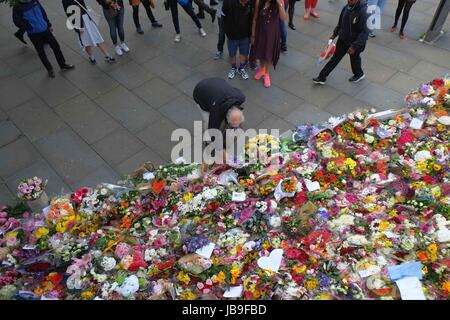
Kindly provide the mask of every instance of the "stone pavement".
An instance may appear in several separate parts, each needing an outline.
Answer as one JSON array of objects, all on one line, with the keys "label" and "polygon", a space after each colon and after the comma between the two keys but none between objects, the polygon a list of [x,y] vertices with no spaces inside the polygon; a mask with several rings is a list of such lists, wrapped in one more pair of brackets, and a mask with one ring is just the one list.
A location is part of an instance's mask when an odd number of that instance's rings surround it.
[{"label": "stone pavement", "polygon": [[[84,185],[93,185],[100,182],[114,182],[147,160],[159,164],[169,160],[172,146],[169,135],[178,127],[192,129],[192,121],[201,119],[191,97],[193,88],[198,81],[208,76],[226,76],[229,66],[225,60],[214,61],[212,57],[216,49],[217,25],[205,19],[203,23],[208,36],[202,39],[187,15],[180,9],[180,18],[183,40],[180,44],[173,43],[174,31],[169,11],[164,11],[161,0],[157,4],[156,16],[165,26],[161,29],[151,29],[141,7],[141,22],[145,27],[145,35],[139,35],[135,32],[128,0],[126,10],[126,36],[131,52],[120,58],[116,64],[106,64],[97,51],[98,66],[91,66],[80,49],[75,33],[66,29],[61,1],[41,0],[46,9],[68,62],[76,64],[75,71],[58,74],[56,79],[50,80],[31,46],[24,46],[11,35],[16,30],[12,23],[10,9],[4,5],[0,7],[0,204],[12,203],[17,183],[21,179],[36,175],[49,180],[49,194],[65,193]],[[315,88],[310,81],[319,71],[316,60],[333,29],[344,1],[319,0],[320,20],[303,21],[303,2],[297,3],[296,31],[288,30],[288,53],[282,55],[279,66],[272,76],[272,87],[266,90],[261,83],[254,80],[233,79],[230,83],[244,90],[248,100],[246,104],[247,127],[287,130],[300,123],[322,121],[333,115],[339,115],[368,105],[384,109],[401,106],[404,95],[420,83],[450,73],[450,36],[445,34],[433,47],[416,41],[427,29],[439,0],[421,0],[414,4],[406,32],[410,40],[400,41],[397,35],[389,32],[397,0],[388,0],[382,22],[384,30],[379,32],[376,38],[370,40],[363,58],[366,80],[354,85],[346,80],[351,76],[349,62],[347,57],[330,77],[327,86]],[[101,27],[104,38],[112,47],[104,20]],[[101,12],[94,0],[87,0],[96,11]],[[446,29],[450,30],[450,21],[446,21]],[[54,57],[49,54],[55,66]]]}]

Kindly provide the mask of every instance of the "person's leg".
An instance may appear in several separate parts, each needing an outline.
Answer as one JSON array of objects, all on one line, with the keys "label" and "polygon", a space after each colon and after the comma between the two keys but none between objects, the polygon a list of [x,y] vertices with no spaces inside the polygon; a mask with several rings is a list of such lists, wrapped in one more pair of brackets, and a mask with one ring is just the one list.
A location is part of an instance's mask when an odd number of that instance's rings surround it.
[{"label": "person's leg", "polygon": [[244,38],[239,41],[239,43],[240,65],[238,70],[240,75],[241,75],[242,79],[247,80],[249,77],[246,71],[247,58],[249,54],[250,42],[250,38]]},{"label": "person's leg", "polygon": [[223,53],[223,49],[225,41],[225,30],[224,21],[223,17],[219,17],[218,20],[219,31],[218,36],[217,51],[221,53]]},{"label": "person's leg", "polygon": [[196,24],[197,28],[201,29],[202,27],[202,26],[198,18],[195,14],[194,10],[192,6],[192,2],[191,1],[186,4],[187,5],[182,6],[185,11],[191,18],[194,22]]},{"label": "person's leg", "polygon": [[139,5],[134,5],[133,7],[132,5],[133,17],[134,23],[136,28],[138,32],[142,30],[141,27],[139,19]]},{"label": "person's leg", "polygon": [[177,0],[168,0],[171,12],[173,24],[177,35],[180,34],[179,20],[178,15],[178,5]]},{"label": "person's leg", "polygon": [[237,71],[236,60],[236,56],[239,43],[239,41],[237,40],[232,40],[228,38],[227,39],[227,43],[228,51],[230,59],[231,68],[228,74],[228,79],[232,79],[234,78]]},{"label": "person's leg", "polygon": [[318,14],[316,9],[318,2],[318,0],[311,0],[311,15],[316,18],[319,18],[319,14]]},{"label": "person's leg", "polygon": [[48,71],[54,70],[46,54],[44,47],[44,39],[42,34],[32,34],[29,36],[30,40],[35,48],[41,61],[47,70]]},{"label": "person's leg", "polygon": [[348,50],[349,46],[344,44],[343,42],[338,40],[336,45],[336,49],[334,54],[330,60],[324,67],[321,71],[319,75],[319,79],[325,81],[328,76],[334,69],[339,63],[346,54]]},{"label": "person's leg", "polygon": [[305,0],[305,12],[304,19],[309,19],[309,18],[311,11],[311,4],[312,0]]},{"label": "person's leg", "polygon": [[213,23],[216,17],[216,10],[210,7],[202,0],[193,0],[197,5],[199,8],[199,13],[197,17],[204,17],[204,11],[208,12],[211,16],[212,20]]},{"label": "person's leg", "polygon": [[396,10],[394,24],[392,28],[393,29],[395,29],[391,31],[395,31],[396,26],[397,28],[398,21],[399,19],[406,2],[406,0],[398,0],[398,5]]},{"label": "person's leg", "polygon": [[110,54],[107,47],[106,46],[104,42],[100,43],[97,46],[102,53],[104,54],[105,58],[109,61],[115,61],[115,60]]},{"label": "person's leg", "polygon": [[400,33],[400,35],[404,36],[404,29],[408,20],[409,17],[409,13],[411,8],[414,3],[415,2],[407,2],[404,7],[402,19]]},{"label": "person's leg", "polygon": [[271,62],[267,61],[265,61],[264,64],[265,68],[264,66],[265,71],[264,78],[264,85],[267,89],[268,88],[271,86],[270,74]]},{"label": "person's leg", "polygon": [[117,31],[121,42],[124,43],[125,39],[124,24],[124,19],[125,9],[122,7],[119,11],[116,17],[117,21]]},{"label": "person's leg", "polygon": [[288,24],[291,29],[294,30],[296,29],[293,23],[294,14],[295,12],[295,8],[296,0],[289,0],[288,14],[289,20],[289,24]]},{"label": "person's leg", "polygon": [[148,0],[141,0],[141,2],[144,7],[146,11],[147,16],[153,25],[157,23],[157,22],[156,18],[155,18],[150,5],[150,1]]},{"label": "person's leg", "polygon": [[44,36],[45,38],[44,42],[47,42],[53,51],[58,64],[63,69],[66,65],[66,61],[62,52],[60,48],[60,46],[53,34],[53,33],[48,30],[47,31]]},{"label": "person's leg", "polygon": [[360,52],[356,52],[352,55],[350,55],[351,68],[353,73],[355,77],[359,78],[363,76],[364,74],[364,73],[361,66],[361,59]]},{"label": "person's leg", "polygon": [[24,35],[26,31],[25,29],[18,29],[14,34],[15,37],[24,44],[28,44],[27,43],[24,38]]},{"label": "person's leg", "polygon": [[114,17],[110,17],[105,14],[105,18],[107,22],[109,27],[110,35],[113,45],[116,46],[117,44],[117,35],[116,28],[117,30],[116,23],[116,18]]},{"label": "person's leg", "polygon": [[287,51],[287,31],[285,22],[280,19],[280,24],[281,42],[281,49],[283,52]]}]

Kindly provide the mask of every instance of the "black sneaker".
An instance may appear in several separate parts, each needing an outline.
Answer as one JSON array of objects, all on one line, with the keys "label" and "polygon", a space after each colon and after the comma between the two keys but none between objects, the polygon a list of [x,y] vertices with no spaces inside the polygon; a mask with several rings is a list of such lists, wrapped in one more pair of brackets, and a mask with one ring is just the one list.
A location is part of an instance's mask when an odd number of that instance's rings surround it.
[{"label": "black sneaker", "polygon": [[109,63],[113,63],[116,62],[115,58],[108,56],[106,56],[105,59],[105,61]]},{"label": "black sneaker", "polygon": [[317,78],[313,78],[313,82],[316,84],[320,85],[324,85],[326,81],[326,79],[323,79],[319,77],[315,77]]},{"label": "black sneaker", "polygon": [[296,28],[294,24],[293,23],[289,23],[288,26],[290,29],[295,30],[296,30]]},{"label": "black sneaker", "polygon": [[141,27],[140,27],[136,29],[137,33],[140,34],[144,34],[144,32]]},{"label": "black sneaker", "polygon": [[18,31],[14,33],[14,36],[20,41],[26,45],[27,45],[27,43],[24,39],[24,34]]},{"label": "black sneaker", "polygon": [[95,65],[96,63],[96,59],[91,57],[89,57],[89,59],[90,63]]},{"label": "black sneaker", "polygon": [[156,21],[152,23],[152,27],[157,28],[161,28],[163,25],[160,23]]},{"label": "black sneaker", "polygon": [[75,68],[75,66],[70,64],[64,64],[61,68],[61,70],[71,70]]},{"label": "black sneaker", "polygon": [[197,13],[196,17],[197,15],[197,18],[202,19],[206,18],[205,17],[204,13],[199,13],[201,12]]},{"label": "black sneaker", "polygon": [[349,80],[349,82],[356,83],[364,79],[365,77],[364,73],[363,75],[359,76],[354,76],[347,80]]},{"label": "black sneaker", "polygon": [[281,51],[283,52],[287,52],[288,50],[286,45],[282,46],[281,47]]},{"label": "black sneaker", "polygon": [[218,5],[218,2],[214,0],[210,0],[210,6],[213,6]]},{"label": "black sneaker", "polygon": [[55,75],[54,70],[48,70],[48,76],[51,78],[55,78]]}]

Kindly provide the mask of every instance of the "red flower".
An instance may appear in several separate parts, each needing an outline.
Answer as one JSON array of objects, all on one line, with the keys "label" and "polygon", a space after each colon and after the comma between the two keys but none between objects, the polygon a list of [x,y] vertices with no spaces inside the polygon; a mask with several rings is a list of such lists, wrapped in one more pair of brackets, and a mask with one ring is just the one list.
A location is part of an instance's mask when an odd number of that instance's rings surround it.
[{"label": "red flower", "polygon": [[129,267],[128,268],[129,271],[135,271],[139,270],[140,267],[146,268],[147,267],[147,263],[144,261],[143,256],[141,253],[135,252],[133,255],[133,260]]},{"label": "red flower", "polygon": [[159,270],[163,270],[171,268],[175,263],[173,260],[170,260],[166,262],[161,262],[156,264],[156,265]]},{"label": "red flower", "polygon": [[443,86],[444,86],[445,83],[443,79],[435,79],[432,81],[432,85],[435,90]]},{"label": "red flower", "polygon": [[298,274],[294,272],[291,273],[293,279],[297,284],[301,285],[303,280],[305,276],[304,274]]},{"label": "red flower", "polygon": [[64,278],[63,275],[59,274],[53,274],[53,275],[49,277],[49,279],[52,283],[55,286],[60,283],[63,279]]},{"label": "red flower", "polygon": [[160,193],[164,188],[166,184],[165,183],[163,180],[153,180],[152,185],[151,183],[152,188],[155,192]]},{"label": "red flower", "polygon": [[290,249],[286,251],[285,256],[290,259],[295,259],[300,256],[301,252],[299,249],[294,248],[290,248]]},{"label": "red flower", "polygon": [[296,196],[294,198],[294,202],[297,206],[301,206],[302,205],[306,202],[307,198],[307,194],[304,190],[296,194]]}]

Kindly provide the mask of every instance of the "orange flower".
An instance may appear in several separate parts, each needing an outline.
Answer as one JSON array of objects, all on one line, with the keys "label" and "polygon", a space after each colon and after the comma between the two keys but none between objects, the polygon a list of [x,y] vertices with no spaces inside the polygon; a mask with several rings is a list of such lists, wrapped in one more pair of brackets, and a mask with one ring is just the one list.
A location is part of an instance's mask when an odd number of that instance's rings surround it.
[{"label": "orange flower", "polygon": [[417,253],[417,255],[418,259],[422,262],[426,262],[428,260],[427,255],[424,251],[421,251]]},{"label": "orange flower", "polygon": [[446,281],[442,283],[442,289],[444,292],[444,294],[449,295],[450,295],[450,281]]},{"label": "orange flower", "polygon": [[153,190],[158,193],[160,193],[164,188],[166,184],[165,183],[163,180],[153,180],[152,185],[151,185]]}]

